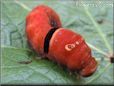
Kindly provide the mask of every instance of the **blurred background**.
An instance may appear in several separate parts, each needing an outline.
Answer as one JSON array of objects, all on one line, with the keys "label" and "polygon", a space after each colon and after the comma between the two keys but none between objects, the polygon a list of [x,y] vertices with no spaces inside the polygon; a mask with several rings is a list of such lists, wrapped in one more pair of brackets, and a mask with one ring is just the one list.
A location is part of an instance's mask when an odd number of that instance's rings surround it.
[{"label": "blurred background", "polygon": [[[113,34],[114,36],[113,27],[113,1],[109,0],[94,0],[92,1],[86,0],[37,0],[1,0],[1,31],[1,83],[4,84],[106,84],[114,84],[113,69],[113,64],[110,63],[110,59],[109,58],[113,51]],[[25,19],[27,15],[32,9],[41,4],[47,5],[56,11],[60,17],[63,27],[67,29],[70,29],[82,35],[85,39],[88,45],[91,47],[93,56],[97,59],[98,63],[98,68],[96,72],[91,76],[87,78],[83,78],[83,77],[80,78],[76,75],[70,75],[68,71],[55,63],[51,61],[43,59],[37,59],[36,61],[36,58],[40,58],[40,56],[38,56],[32,51],[28,47],[25,35]]]}]

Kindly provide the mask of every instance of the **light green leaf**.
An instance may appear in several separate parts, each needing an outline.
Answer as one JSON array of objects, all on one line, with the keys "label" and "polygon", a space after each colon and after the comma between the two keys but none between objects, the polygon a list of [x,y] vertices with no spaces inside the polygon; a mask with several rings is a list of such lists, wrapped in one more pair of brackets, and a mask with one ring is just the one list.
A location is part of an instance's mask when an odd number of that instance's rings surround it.
[{"label": "light green leaf", "polygon": [[[70,83],[68,84],[73,84],[77,81],[79,80],[76,80],[76,75],[75,77],[70,75],[69,75],[68,71],[63,70],[63,68],[62,68],[55,63],[47,60],[39,59],[36,60],[34,55],[32,55],[31,51],[29,51],[25,49],[9,47],[2,47],[2,63],[1,68],[2,66],[2,74],[1,79],[2,77],[2,83],[4,84],[8,83],[9,84],[15,83],[16,84],[29,84],[27,83],[39,84],[43,83],[44,84],[52,84],[56,83],[61,84],[65,84]],[[38,56],[37,58],[39,58]]]},{"label": "light green leaf", "polygon": [[[104,59],[110,51],[106,47],[104,42],[100,36],[98,32],[98,29],[100,29],[101,33],[106,37],[105,41],[107,41],[107,45],[111,47],[111,49],[114,44],[113,43],[113,34],[114,36],[113,27],[113,7],[109,5],[110,6],[107,6],[103,5],[101,9],[101,7],[91,7],[90,5],[89,10],[85,11],[83,6],[77,6],[76,3],[79,3],[74,0],[64,1],[58,1],[52,0],[54,1],[40,0],[35,1],[25,0],[2,0],[1,7],[1,59],[1,83],[4,84],[68,84],[113,84],[114,79],[113,76],[113,66],[109,61]],[[25,20],[28,13],[35,7],[40,4],[44,4],[49,6],[55,10],[59,15],[61,19],[64,28],[73,30],[74,31],[81,34],[85,39],[88,44],[92,49],[92,52],[93,56],[97,59],[101,59],[97,62],[99,62],[97,71],[91,76],[87,78],[78,78],[78,75],[74,74],[70,75],[66,68],[64,68],[53,62],[45,59],[41,59],[40,60],[41,56],[37,56],[28,46],[25,34]],[[91,1],[91,3],[100,3],[98,1],[94,2],[95,1]],[[99,28],[94,27],[95,25],[93,24],[97,24]],[[90,3],[88,0],[87,0],[86,4]],[[107,2],[103,1],[104,5]],[[86,13],[89,13],[89,18],[88,16]],[[100,24],[99,21],[103,21]]]}]

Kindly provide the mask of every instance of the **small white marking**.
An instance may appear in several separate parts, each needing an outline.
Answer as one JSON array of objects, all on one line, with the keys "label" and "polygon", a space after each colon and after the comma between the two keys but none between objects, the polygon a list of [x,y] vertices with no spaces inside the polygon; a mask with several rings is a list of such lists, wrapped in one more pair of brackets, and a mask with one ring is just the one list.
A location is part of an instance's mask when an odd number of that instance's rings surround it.
[{"label": "small white marking", "polygon": [[76,45],[79,45],[79,43],[80,42],[76,41]]},{"label": "small white marking", "polygon": [[61,32],[57,33],[60,35],[63,33]]},{"label": "small white marking", "polygon": [[65,44],[65,48],[67,51],[71,51],[74,47],[75,49],[75,44],[67,44],[66,46]]}]

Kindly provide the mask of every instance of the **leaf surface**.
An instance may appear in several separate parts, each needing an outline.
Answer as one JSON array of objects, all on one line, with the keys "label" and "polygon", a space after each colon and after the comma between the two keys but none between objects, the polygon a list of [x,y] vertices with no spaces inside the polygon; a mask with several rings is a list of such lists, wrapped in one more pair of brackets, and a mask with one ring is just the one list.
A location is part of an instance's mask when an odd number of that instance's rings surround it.
[{"label": "leaf surface", "polygon": [[[90,43],[103,51],[107,53],[109,52],[104,43],[104,42],[98,33],[96,29],[90,19],[87,15],[82,5],[80,8],[76,6],[76,2],[70,1],[51,1],[53,2],[45,1],[31,1],[21,0],[17,1],[13,0],[9,1],[10,0],[3,0],[1,4],[2,9],[1,10],[1,56],[2,54],[1,61],[1,83],[4,84],[113,84],[113,79],[114,81],[113,74],[113,66],[109,61],[104,59],[105,56],[99,53],[98,51],[92,50],[93,55],[96,59],[100,59],[99,62],[97,71],[91,76],[87,78],[78,78],[78,75],[70,75],[67,69],[63,68],[56,63],[45,59],[40,59],[40,56],[38,56],[28,47],[25,34],[25,19],[30,10],[32,9],[36,6],[40,4],[44,4],[49,6],[53,8],[59,14],[64,27],[67,29],[70,29],[81,34],[85,39],[88,43]],[[112,11],[113,13],[113,7],[109,6],[103,6],[102,8],[100,7],[90,7],[89,10],[95,21],[98,24],[105,35],[106,36],[110,46],[113,46],[113,34],[114,36],[113,29],[113,16]],[[98,21],[102,21],[101,25],[100,23],[99,25]]]}]

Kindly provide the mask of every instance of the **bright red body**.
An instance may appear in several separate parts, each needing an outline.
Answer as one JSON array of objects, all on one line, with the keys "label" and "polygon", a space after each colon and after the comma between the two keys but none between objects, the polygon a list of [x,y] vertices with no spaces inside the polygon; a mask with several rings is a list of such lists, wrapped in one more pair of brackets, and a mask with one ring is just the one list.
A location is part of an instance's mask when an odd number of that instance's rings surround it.
[{"label": "bright red body", "polygon": [[[27,17],[26,24],[26,30],[27,38],[29,42],[33,48],[37,53],[45,55],[48,59],[55,61],[60,64],[65,66],[71,70],[75,71],[79,71],[80,75],[84,76],[88,76],[92,74],[93,74],[97,67],[97,63],[94,58],[93,58],[91,54],[91,50],[87,45],[82,37],[82,36],[77,33],[74,33],[73,31],[66,29],[62,28],[62,26],[59,18],[57,14],[50,8],[46,6],[42,5],[41,5],[33,9]],[[44,49],[44,41],[47,34],[53,27],[57,27],[60,28],[56,30],[53,34],[50,40],[49,45],[49,52],[47,53],[45,53],[43,49]],[[53,24],[54,23],[56,24]]]}]

